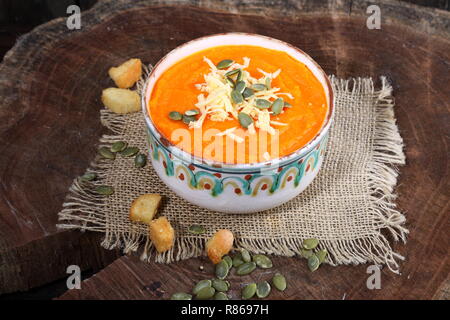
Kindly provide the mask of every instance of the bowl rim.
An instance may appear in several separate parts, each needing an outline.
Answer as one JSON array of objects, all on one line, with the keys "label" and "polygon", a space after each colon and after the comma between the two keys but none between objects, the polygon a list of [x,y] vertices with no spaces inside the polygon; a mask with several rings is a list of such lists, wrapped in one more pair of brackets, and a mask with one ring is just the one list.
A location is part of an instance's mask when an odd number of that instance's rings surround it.
[{"label": "bowl rim", "polygon": [[[141,90],[141,106],[149,133],[153,136],[165,150],[171,153],[175,157],[190,163],[197,167],[213,171],[224,173],[252,173],[264,170],[268,170],[289,164],[311,152],[322,140],[328,132],[334,118],[334,92],[329,78],[317,62],[305,52],[298,48],[286,42],[270,37],[258,34],[238,32],[229,32],[209,35],[197,38],[184,43],[178,46],[162,57],[155,65],[147,76]],[[301,54],[313,64],[324,79],[329,95],[329,106],[326,118],[321,128],[311,140],[304,146],[288,154],[278,158],[262,162],[233,164],[205,159],[194,155],[181,149],[171,142],[157,129],[150,117],[147,106],[147,88],[152,77],[159,66],[175,52],[196,42],[214,37],[233,36],[233,35],[255,37],[262,38],[268,41],[275,42],[283,46],[289,47]],[[149,99],[151,96],[151,91],[149,95]]]}]

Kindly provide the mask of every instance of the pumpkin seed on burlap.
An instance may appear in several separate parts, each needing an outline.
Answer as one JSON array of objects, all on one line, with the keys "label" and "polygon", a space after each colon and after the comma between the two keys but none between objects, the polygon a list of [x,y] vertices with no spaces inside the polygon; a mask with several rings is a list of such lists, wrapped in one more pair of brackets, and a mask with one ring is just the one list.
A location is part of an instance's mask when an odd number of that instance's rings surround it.
[{"label": "pumpkin seed on burlap", "polygon": [[137,154],[134,161],[136,169],[137,168],[142,168],[146,165],[147,161],[147,158],[145,154],[140,153],[138,154]]},{"label": "pumpkin seed on burlap", "polygon": [[252,261],[252,258],[249,252],[245,249],[241,249],[241,250],[240,254],[241,252],[242,259],[244,262],[248,262]]},{"label": "pumpkin seed on burlap", "polygon": [[112,151],[108,148],[106,147],[102,147],[99,149],[99,153],[103,158],[108,159],[114,160],[116,156],[115,153],[111,152]]},{"label": "pumpkin seed on burlap", "polygon": [[259,254],[253,256],[253,260],[256,264],[259,267],[265,269],[272,268],[273,265],[271,259],[264,255]]},{"label": "pumpkin seed on burlap", "polygon": [[84,181],[91,181],[95,180],[97,176],[96,173],[90,172],[85,173],[84,175],[80,176],[80,179]]},{"label": "pumpkin seed on burlap", "polygon": [[192,295],[191,295],[187,293],[181,292],[177,292],[179,293],[175,293],[171,296],[171,300],[192,300]]},{"label": "pumpkin seed on burlap", "polygon": [[242,293],[242,299],[248,299],[252,298],[255,294],[257,289],[257,287],[256,283],[250,283],[243,288]]},{"label": "pumpkin seed on burlap", "polygon": [[193,234],[204,234],[206,231],[205,227],[204,227],[200,225],[192,225],[188,228],[188,232],[192,233]]},{"label": "pumpkin seed on burlap", "polygon": [[139,152],[139,148],[137,147],[128,147],[124,149],[124,150],[120,152],[121,156],[126,157],[130,157],[134,156]]},{"label": "pumpkin seed on burlap", "polygon": [[312,238],[308,239],[303,240],[303,248],[309,250],[314,249],[318,244],[318,239]]},{"label": "pumpkin seed on burlap", "polygon": [[310,271],[314,272],[313,271],[317,270],[320,264],[319,259],[316,255],[312,255],[312,256],[308,258],[308,266],[310,270]]},{"label": "pumpkin seed on burlap", "polygon": [[301,249],[301,256],[307,259],[312,255],[315,253],[311,250]]},{"label": "pumpkin seed on burlap", "polygon": [[123,151],[126,147],[127,147],[128,143],[124,141],[118,141],[114,143],[113,143],[111,147],[111,152],[115,152],[114,153]]},{"label": "pumpkin seed on burlap", "polygon": [[215,290],[220,292],[224,292],[228,291],[230,284],[229,286],[229,282],[219,279],[213,279],[212,282],[212,287],[216,289]]},{"label": "pumpkin seed on burlap", "polygon": [[102,185],[101,186],[97,186],[95,189],[96,193],[100,194],[101,195],[112,195],[114,192],[114,188],[112,186]]},{"label": "pumpkin seed on burlap", "polygon": [[324,262],[328,253],[326,249],[322,249],[324,250],[319,250],[319,251],[315,253],[319,260],[319,262],[320,264]]}]

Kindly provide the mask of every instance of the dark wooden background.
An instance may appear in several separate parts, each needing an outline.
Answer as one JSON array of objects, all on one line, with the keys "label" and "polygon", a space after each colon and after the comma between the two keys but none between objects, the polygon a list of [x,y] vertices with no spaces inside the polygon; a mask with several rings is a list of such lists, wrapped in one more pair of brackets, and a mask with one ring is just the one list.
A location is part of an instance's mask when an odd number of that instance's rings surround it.
[{"label": "dark wooden background", "polygon": [[[106,69],[133,54],[153,63],[179,44],[204,34],[227,31],[246,31],[260,33],[286,40],[306,50],[330,73],[343,77],[365,75],[375,77],[386,74],[393,83],[397,105],[396,113],[402,135],[405,140],[408,165],[402,169],[398,188],[400,209],[406,213],[411,234],[407,245],[395,244],[395,250],[407,256],[401,278],[383,269],[383,290],[368,291],[365,287],[365,266],[324,266],[314,274],[308,273],[302,260],[290,258],[274,258],[275,268],[288,276],[292,281],[289,291],[274,298],[285,299],[354,299],[449,298],[448,217],[449,196],[448,192],[449,56],[449,41],[427,32],[420,22],[437,23],[449,16],[422,11],[419,6],[405,8],[405,15],[398,15],[401,5],[393,4],[386,16],[401,19],[383,25],[383,32],[366,32],[364,16],[358,16],[358,1],[351,2],[354,10],[345,10],[345,15],[335,16],[326,11],[308,17],[307,12],[315,7],[305,8],[304,16],[285,18],[276,15],[277,8],[261,8],[262,1],[246,0],[251,5],[240,7],[241,15],[229,13],[213,8],[158,6],[154,9],[122,7],[123,12],[106,21],[91,16],[91,24],[102,23],[87,36],[82,29],[77,42],[77,35],[65,40],[62,33],[57,49],[43,42],[36,48],[39,37],[29,37],[5,57],[0,82],[0,293],[5,292],[0,299],[55,298],[65,293],[65,266],[78,263],[84,271],[83,289],[68,291],[61,298],[167,298],[172,290],[188,288],[210,270],[210,265],[202,258],[166,265],[140,263],[134,256],[124,257],[117,251],[104,250],[99,245],[101,234],[55,230],[56,216],[68,187],[74,177],[83,172],[95,151],[95,144],[103,131],[98,121],[98,91],[111,84],[106,76]],[[96,1],[32,0],[0,0],[0,56],[14,45],[19,37],[37,25],[58,16],[66,16],[65,9],[69,3],[79,4],[85,10]],[[407,1],[437,7],[448,10],[448,1]],[[106,29],[122,28],[112,38]],[[98,16],[107,15],[111,6],[104,6]],[[254,13],[257,8],[267,16],[263,19]],[[201,263],[207,268],[203,273],[197,270]]]}]

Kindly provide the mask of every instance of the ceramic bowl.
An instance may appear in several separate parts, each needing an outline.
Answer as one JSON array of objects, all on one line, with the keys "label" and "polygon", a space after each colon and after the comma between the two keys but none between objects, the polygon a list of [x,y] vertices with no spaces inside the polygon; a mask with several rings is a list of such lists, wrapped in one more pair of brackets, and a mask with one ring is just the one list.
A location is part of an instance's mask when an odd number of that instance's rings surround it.
[{"label": "ceramic bowl", "polygon": [[[156,64],[145,83],[142,96],[142,106],[148,131],[148,137],[150,157],[153,167],[163,182],[181,197],[194,204],[217,212],[234,213],[249,213],[263,211],[280,205],[300,194],[312,181],[317,175],[324,158],[329,128],[332,122],[334,109],[332,88],[328,77],[316,62],[301,50],[285,42],[264,36],[254,34],[232,33],[227,33],[208,36],[193,40],[182,45],[171,51]],[[285,52],[308,67],[320,82],[325,90],[328,106],[328,114],[321,129],[309,143],[300,149],[290,154],[271,161],[247,164],[230,164],[213,162],[195,157],[172,144],[158,132],[149,115],[147,107],[155,83],[164,71],[183,58],[202,50],[222,45],[253,45]]]}]

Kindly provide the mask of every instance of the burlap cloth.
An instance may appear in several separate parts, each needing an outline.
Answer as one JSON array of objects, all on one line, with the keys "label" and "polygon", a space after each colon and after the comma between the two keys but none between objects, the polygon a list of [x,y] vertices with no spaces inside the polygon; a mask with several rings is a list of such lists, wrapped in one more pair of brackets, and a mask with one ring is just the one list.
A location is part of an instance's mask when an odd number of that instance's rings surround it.
[{"label": "burlap cloth", "polygon": [[[226,214],[208,211],[191,204],[177,196],[160,181],[150,163],[143,169],[135,169],[133,159],[118,157],[113,161],[96,158],[87,172],[97,172],[98,178],[93,182],[84,182],[75,178],[59,216],[59,227],[103,232],[105,236],[102,245],[106,248],[122,247],[125,253],[139,250],[142,260],[148,261],[152,259],[167,263],[204,254],[205,241],[217,230],[224,228],[231,230],[236,236],[235,246],[245,248],[253,252],[289,256],[300,254],[302,239],[314,237],[320,240],[320,248],[326,248],[329,254],[326,262],[334,265],[368,263],[385,264],[394,272],[399,272],[398,260],[404,258],[393,251],[388,240],[404,240],[408,232],[403,226],[405,218],[395,207],[393,190],[396,184],[397,172],[394,166],[404,164],[403,143],[396,126],[391,95],[392,89],[383,77],[381,90],[375,90],[373,81],[368,78],[341,80],[331,77],[335,93],[335,117],[323,166],[313,183],[301,194],[287,203],[269,211],[248,215]],[[147,229],[145,225],[128,221],[128,212],[131,201],[142,193],[161,193],[165,198],[158,214],[168,216],[176,232],[176,241],[173,249],[164,254],[156,254],[147,236]],[[114,141],[125,140],[131,145],[137,145],[144,153],[147,149],[144,119],[141,112],[129,115],[117,115],[101,109],[101,122],[111,130],[111,135],[104,135],[100,140],[100,146],[110,146]],[[114,186],[116,192],[108,197],[100,196],[93,192],[93,187],[104,184]],[[194,223],[206,226],[208,232],[203,235],[194,235],[187,232],[188,227]],[[138,91],[143,85],[139,82]]]}]

